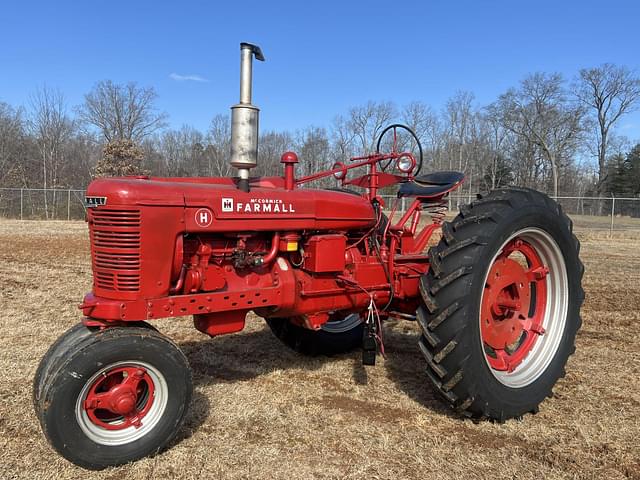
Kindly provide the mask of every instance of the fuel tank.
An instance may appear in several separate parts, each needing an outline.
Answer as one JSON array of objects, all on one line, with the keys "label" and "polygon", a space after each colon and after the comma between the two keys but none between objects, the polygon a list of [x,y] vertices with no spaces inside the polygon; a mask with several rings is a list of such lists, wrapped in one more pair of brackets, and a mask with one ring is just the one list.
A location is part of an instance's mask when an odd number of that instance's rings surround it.
[{"label": "fuel tank", "polygon": [[[237,189],[232,179],[222,178],[198,178],[188,179],[136,177],[96,179],[87,188],[88,203],[95,202],[99,208],[134,208],[154,207],[158,210],[167,209],[167,219],[178,216],[182,224],[180,230],[185,232],[216,233],[229,233],[259,231],[324,230],[343,230],[362,229],[374,226],[375,214],[370,203],[366,198],[347,192],[305,188],[290,190],[283,189],[281,177],[253,179],[251,189],[248,193]],[[175,226],[168,226],[167,230],[174,230]],[[154,218],[162,213],[155,211]]]}]

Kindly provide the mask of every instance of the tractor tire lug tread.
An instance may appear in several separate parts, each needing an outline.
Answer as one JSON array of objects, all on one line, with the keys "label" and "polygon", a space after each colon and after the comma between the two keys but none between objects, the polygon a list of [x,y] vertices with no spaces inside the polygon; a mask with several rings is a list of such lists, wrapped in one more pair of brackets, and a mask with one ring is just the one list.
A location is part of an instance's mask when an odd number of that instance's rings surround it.
[{"label": "tractor tire lug tread", "polygon": [[429,329],[423,307],[419,307],[416,313],[416,319],[424,337],[429,343],[433,348],[440,344],[440,340],[435,333],[434,333]]},{"label": "tractor tire lug tread", "polygon": [[453,227],[451,223],[452,222],[446,222],[442,225],[441,229],[442,237],[446,243],[446,244],[451,245],[455,242],[455,237],[453,231]]},{"label": "tractor tire lug tread", "polygon": [[499,221],[498,215],[493,212],[486,212],[463,218],[456,219],[452,224],[454,230],[457,231],[466,226],[471,226],[479,224],[482,222],[487,220],[496,223]]},{"label": "tractor tire lug tread", "polygon": [[438,252],[433,258],[431,265],[433,268],[433,260],[437,259],[439,261],[456,252],[467,247],[474,245],[481,245],[486,244],[486,240],[479,241],[478,236],[472,236],[472,237],[456,243],[443,250]]},{"label": "tractor tire lug tread", "polygon": [[434,282],[429,291],[432,295],[436,295],[441,289],[447,286],[459,278],[469,274],[473,268],[470,264],[466,266],[462,266],[455,270],[450,273],[450,274],[435,282]]},{"label": "tractor tire lug tread", "polygon": [[444,309],[428,323],[429,330],[435,330],[439,325],[460,308],[460,303],[456,301]]},{"label": "tractor tire lug tread", "polygon": [[419,342],[419,347],[423,355],[426,360],[428,365],[441,379],[446,376],[447,372],[442,366],[437,364],[434,360],[432,355],[426,346],[423,340],[421,338]]},{"label": "tractor tire lug tread", "polygon": [[457,345],[457,343],[455,340],[451,340],[446,346],[433,356],[433,360],[437,363],[441,363],[449,353],[450,353],[454,350]]},{"label": "tractor tire lug tread", "polygon": [[501,395],[489,388],[486,378],[494,378],[486,365],[482,345],[475,345],[479,327],[469,328],[474,320],[467,317],[478,310],[472,299],[480,287],[475,279],[484,273],[474,266],[484,258],[486,263],[494,253],[486,250],[502,233],[501,229],[523,215],[537,215],[540,211],[563,232],[563,237],[569,246],[564,258],[571,273],[577,277],[571,296],[571,303],[567,321],[573,322],[565,330],[565,335],[572,335],[571,342],[562,353],[563,361],[575,351],[575,334],[582,324],[578,311],[585,295],[580,283],[585,269],[578,257],[579,242],[573,233],[571,220],[557,203],[545,195],[531,189],[509,187],[480,196],[468,206],[463,206],[456,218],[442,225],[442,240],[429,250],[430,268],[418,283],[422,305],[418,310],[417,318],[421,333],[419,347],[427,363],[427,377],[441,396],[460,414],[475,420],[486,419],[503,422],[511,418],[519,418],[525,413],[538,411],[538,403],[547,395],[552,395],[552,389],[545,388],[537,393],[535,399],[523,399],[521,408],[503,402]]},{"label": "tractor tire lug tread", "polygon": [[437,390],[438,394],[444,398],[448,402],[451,404],[457,403],[457,396],[451,391],[445,391],[442,387],[442,383],[428,368],[425,373],[432,383],[437,386]]},{"label": "tractor tire lug tread", "polygon": [[459,369],[449,380],[442,384],[441,389],[446,392],[448,392],[462,379],[463,373],[463,369]]},{"label": "tractor tire lug tread", "polygon": [[430,267],[435,278],[440,278],[442,271],[441,258],[442,258],[440,253],[436,252],[436,250],[432,247],[429,251]]},{"label": "tractor tire lug tread", "polygon": [[419,283],[419,291],[421,295],[423,301],[426,308],[430,313],[434,313],[438,308],[437,302],[433,296],[429,293],[428,288],[424,286],[425,280],[423,276]]}]

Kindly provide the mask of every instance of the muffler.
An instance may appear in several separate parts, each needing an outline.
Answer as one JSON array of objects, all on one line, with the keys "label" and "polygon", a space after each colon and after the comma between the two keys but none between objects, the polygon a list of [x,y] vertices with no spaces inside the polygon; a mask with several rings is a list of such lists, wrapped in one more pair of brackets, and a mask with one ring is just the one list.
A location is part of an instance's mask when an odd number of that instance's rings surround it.
[{"label": "muffler", "polygon": [[247,43],[241,43],[240,96],[239,104],[232,106],[231,127],[231,151],[230,164],[238,170],[238,188],[245,192],[249,192],[249,171],[257,165],[258,143],[258,131],[259,109],[251,103],[252,91],[252,67],[253,57],[260,61],[265,60],[260,47]]}]

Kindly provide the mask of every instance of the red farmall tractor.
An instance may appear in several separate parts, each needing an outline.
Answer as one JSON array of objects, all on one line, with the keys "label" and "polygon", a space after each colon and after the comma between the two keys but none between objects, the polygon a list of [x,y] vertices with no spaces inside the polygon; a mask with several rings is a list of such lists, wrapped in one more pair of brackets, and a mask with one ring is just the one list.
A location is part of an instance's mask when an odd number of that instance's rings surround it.
[{"label": "red farmall tractor", "polygon": [[[188,361],[176,345],[147,322],[160,318],[192,315],[196,329],[213,336],[242,331],[249,311],[264,319],[282,343],[304,354],[334,354],[362,348],[364,364],[372,364],[383,347],[382,324],[390,316],[417,322],[421,332],[418,346],[424,356],[426,376],[449,405],[465,416],[501,421],[535,411],[563,373],[580,323],[582,263],[570,220],[551,198],[530,189],[512,188],[494,191],[463,207],[451,222],[444,222],[445,198],[465,179],[460,172],[421,173],[422,155],[419,141],[407,126],[393,125],[383,131],[375,153],[337,164],[330,170],[299,178],[295,175],[297,156],[291,152],[283,153],[284,176],[251,178],[249,170],[257,165],[258,109],[251,104],[252,59],[264,60],[259,47],[241,43],[241,103],[232,107],[231,164],[239,170],[236,178],[160,178],[138,177],[97,179],[88,186],[87,199],[94,288],[82,302],[83,320],[60,337],[43,357],[34,380],[34,406],[45,435],[54,448],[72,462],[92,470],[123,463],[160,451],[179,430],[190,404],[192,385]],[[378,189],[398,184],[398,201],[385,209]],[[334,176],[343,189],[314,189],[307,185],[315,180]],[[398,132],[411,135],[418,154],[398,149]],[[411,199],[405,213],[396,213],[400,199]],[[427,251],[431,236],[441,229],[441,240]],[[391,145],[385,154],[379,148],[384,143]]]}]

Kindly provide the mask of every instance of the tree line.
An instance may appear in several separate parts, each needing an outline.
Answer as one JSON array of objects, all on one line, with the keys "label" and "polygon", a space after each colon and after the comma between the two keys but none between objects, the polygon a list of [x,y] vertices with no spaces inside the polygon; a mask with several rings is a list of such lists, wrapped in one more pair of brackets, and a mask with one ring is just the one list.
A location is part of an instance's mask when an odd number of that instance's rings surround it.
[{"label": "tree line", "polygon": [[[384,127],[393,122],[405,123],[416,133],[424,149],[424,171],[459,170],[467,175],[465,189],[471,192],[487,190],[510,184],[531,187],[557,195],[640,196],[640,144],[633,146],[629,140],[616,134],[621,118],[640,107],[640,78],[625,66],[606,64],[593,68],[582,69],[570,80],[556,73],[532,73],[487,105],[478,105],[472,92],[456,92],[439,111],[419,100],[401,106],[383,101],[371,101],[340,112],[329,126],[310,126],[294,131],[261,131],[258,168],[252,173],[274,175],[281,171],[279,160],[283,151],[294,150],[299,154],[298,176],[309,174],[354,156],[375,151],[377,138]],[[230,122],[227,114],[216,114],[205,132],[187,125],[177,129],[167,128],[167,115],[156,108],[157,94],[154,89],[133,83],[119,84],[106,80],[98,83],[85,95],[82,105],[70,107],[59,90],[44,87],[32,94],[27,105],[13,106],[0,101],[0,186],[30,188],[83,188],[95,176],[146,173],[163,176],[225,176],[234,174],[229,165]],[[409,136],[399,136],[400,148],[416,151],[416,144]]]}]

